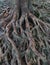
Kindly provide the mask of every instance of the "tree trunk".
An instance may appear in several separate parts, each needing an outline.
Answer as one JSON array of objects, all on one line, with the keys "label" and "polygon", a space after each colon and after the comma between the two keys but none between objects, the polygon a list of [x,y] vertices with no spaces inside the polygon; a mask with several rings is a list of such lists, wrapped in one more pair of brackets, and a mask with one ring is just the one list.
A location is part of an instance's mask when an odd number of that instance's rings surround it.
[{"label": "tree trunk", "polygon": [[[48,58],[48,55],[43,52],[43,48],[47,47],[48,49],[49,45],[47,42],[49,42],[50,40],[46,40],[45,38],[47,37],[47,33],[48,29],[50,26],[49,24],[44,22],[33,15],[34,14],[30,12],[33,11],[32,6],[31,0],[13,0],[15,1],[15,5],[13,9],[9,8],[9,7],[4,10],[5,11],[1,13],[0,16],[0,42],[1,42],[0,46],[2,50],[3,54],[2,52],[3,55],[1,55],[0,60],[2,61],[3,59],[3,62],[5,57],[5,62],[4,63],[8,62],[7,63],[7,65],[14,65],[12,64],[17,65],[15,64],[20,65],[33,65],[31,64],[36,65],[38,65],[36,64],[41,65],[40,62],[40,58],[42,60],[46,59],[44,60],[48,60],[45,58]],[[44,40],[41,34],[42,32],[44,35]]]}]

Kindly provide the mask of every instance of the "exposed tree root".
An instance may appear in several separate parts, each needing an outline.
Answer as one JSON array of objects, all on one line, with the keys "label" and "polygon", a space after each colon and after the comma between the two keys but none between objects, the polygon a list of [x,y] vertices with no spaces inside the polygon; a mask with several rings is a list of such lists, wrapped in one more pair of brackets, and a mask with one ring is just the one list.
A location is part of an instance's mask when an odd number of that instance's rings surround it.
[{"label": "exposed tree root", "polygon": [[[5,64],[3,65],[30,65],[34,64],[43,65],[40,63],[44,61],[41,60],[43,60],[47,61],[48,57],[48,55],[44,53],[45,48],[50,48],[49,43],[50,43],[49,39],[50,40],[48,37],[49,33],[48,35],[48,31],[50,27],[50,25],[47,23],[46,23],[39,19],[34,16],[27,8],[27,6],[25,7],[23,7],[24,3],[25,5],[28,4],[23,2],[26,0],[23,0],[22,4],[21,2],[21,8],[22,14],[18,16],[18,11],[17,13],[16,9],[12,11],[7,10],[0,14],[0,18],[1,22],[0,21],[1,29],[4,30],[4,34],[0,37],[0,40],[1,44],[0,45],[0,62],[5,59],[5,63],[4,61]],[[3,50],[3,46],[5,50],[6,49],[6,51],[4,51],[4,54],[2,49],[1,51],[2,48]],[[8,54],[10,55],[8,59],[7,53]],[[4,42],[1,42],[1,39],[2,40],[4,40]],[[10,59],[10,63],[9,61]],[[44,34],[41,34],[42,33]]]}]

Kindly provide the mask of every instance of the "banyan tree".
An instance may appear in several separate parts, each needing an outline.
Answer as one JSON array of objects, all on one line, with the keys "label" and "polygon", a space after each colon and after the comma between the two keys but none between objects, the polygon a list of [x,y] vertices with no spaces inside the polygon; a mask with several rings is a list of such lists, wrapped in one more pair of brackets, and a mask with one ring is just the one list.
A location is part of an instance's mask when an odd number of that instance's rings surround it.
[{"label": "banyan tree", "polygon": [[[35,13],[33,6],[36,6],[37,8],[37,5],[32,3],[34,1],[30,0],[12,0],[12,1],[14,5],[12,5],[12,8],[10,3],[8,3],[9,0],[6,2],[6,1],[6,0],[3,1],[5,2],[8,4],[9,4],[9,8],[7,5],[4,9],[3,7],[1,14],[0,12],[0,65],[50,65],[50,23],[49,23],[45,21],[40,18],[39,19],[39,14],[37,10]],[[38,6],[38,8],[40,8],[43,6]]]}]

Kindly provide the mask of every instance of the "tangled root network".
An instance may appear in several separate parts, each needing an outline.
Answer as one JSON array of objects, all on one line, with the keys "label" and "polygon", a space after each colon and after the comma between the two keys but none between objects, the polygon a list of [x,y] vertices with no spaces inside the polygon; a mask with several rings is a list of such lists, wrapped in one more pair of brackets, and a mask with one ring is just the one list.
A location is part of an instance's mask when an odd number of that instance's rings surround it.
[{"label": "tangled root network", "polygon": [[36,17],[29,11],[29,12],[22,15],[21,14],[21,10],[19,13],[19,17],[16,15],[18,14],[15,9],[12,10],[11,8],[7,8],[7,9],[3,11],[0,15],[0,65],[50,65],[50,24],[47,23],[41,20]]}]

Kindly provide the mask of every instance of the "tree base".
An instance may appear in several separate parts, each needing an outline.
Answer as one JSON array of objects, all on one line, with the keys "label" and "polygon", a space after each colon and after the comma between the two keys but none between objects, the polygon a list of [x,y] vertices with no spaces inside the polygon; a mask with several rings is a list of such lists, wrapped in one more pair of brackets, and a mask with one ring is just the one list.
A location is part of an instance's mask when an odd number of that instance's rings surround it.
[{"label": "tree base", "polygon": [[[1,23],[0,21],[1,29],[2,30],[4,30],[0,32],[4,34],[0,35],[0,42],[1,42],[0,46],[2,50],[1,52],[0,50],[1,56],[0,54],[1,58],[0,56],[0,63],[2,60],[2,65],[4,64],[5,65],[30,65],[34,64],[35,65],[35,64],[42,65],[44,65],[40,63],[43,62],[41,63],[45,62],[43,60],[47,61],[48,63],[48,54],[47,54],[49,50],[47,49],[50,48],[49,44],[50,46],[50,41],[48,36],[49,34],[48,35],[48,31],[50,27],[50,25],[48,23],[44,23],[44,22],[37,18],[31,13],[30,12],[23,15],[18,19],[17,16],[17,12],[15,11],[13,11],[8,8],[8,9],[1,14],[0,17]],[[44,52],[45,49],[47,53]]]}]

